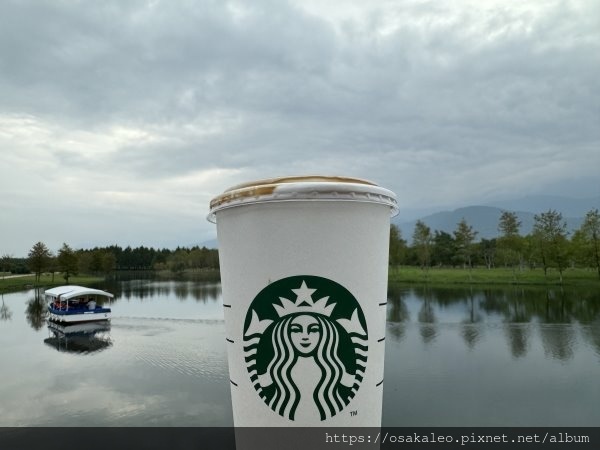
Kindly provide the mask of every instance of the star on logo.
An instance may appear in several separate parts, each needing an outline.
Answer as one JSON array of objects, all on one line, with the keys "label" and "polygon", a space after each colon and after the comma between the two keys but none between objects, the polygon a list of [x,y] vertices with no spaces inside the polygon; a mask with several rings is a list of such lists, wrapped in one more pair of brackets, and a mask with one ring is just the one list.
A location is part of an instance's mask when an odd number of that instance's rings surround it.
[{"label": "star on logo", "polygon": [[297,295],[296,306],[310,306],[314,304],[312,298],[312,294],[317,290],[308,288],[305,281],[303,281],[300,288],[291,290]]},{"label": "star on logo", "polygon": [[308,287],[303,280],[299,288],[291,290],[297,295],[296,301],[295,302],[283,297],[279,297],[281,304],[281,306],[274,304],[273,306],[280,318],[281,317],[296,313],[314,313],[321,314],[328,317],[330,316],[336,304],[334,303],[327,305],[330,296],[327,296],[315,301],[312,299],[312,295],[316,290]]}]

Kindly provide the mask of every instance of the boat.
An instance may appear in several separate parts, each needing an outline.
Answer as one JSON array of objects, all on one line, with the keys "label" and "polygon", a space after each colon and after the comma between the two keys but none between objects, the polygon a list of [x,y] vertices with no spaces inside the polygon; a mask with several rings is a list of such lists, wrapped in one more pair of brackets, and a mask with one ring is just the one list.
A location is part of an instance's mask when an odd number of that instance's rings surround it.
[{"label": "boat", "polygon": [[85,287],[73,285],[67,285],[45,290],[45,299],[48,304],[49,320],[53,322],[64,323],[73,323],[111,320],[111,309],[107,307],[103,306],[104,301],[114,298],[113,294],[101,290]]}]

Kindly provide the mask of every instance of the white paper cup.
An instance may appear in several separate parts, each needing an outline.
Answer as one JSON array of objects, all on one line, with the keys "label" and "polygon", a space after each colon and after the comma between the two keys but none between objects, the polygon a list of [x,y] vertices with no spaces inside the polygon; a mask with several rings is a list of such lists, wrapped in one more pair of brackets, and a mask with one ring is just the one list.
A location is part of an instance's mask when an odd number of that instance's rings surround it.
[{"label": "white paper cup", "polygon": [[394,193],[367,181],[350,178],[312,176],[271,179],[235,186],[212,200],[209,219],[217,224],[220,263],[234,423],[236,427],[275,426],[377,427],[381,426],[390,216],[398,212]]}]

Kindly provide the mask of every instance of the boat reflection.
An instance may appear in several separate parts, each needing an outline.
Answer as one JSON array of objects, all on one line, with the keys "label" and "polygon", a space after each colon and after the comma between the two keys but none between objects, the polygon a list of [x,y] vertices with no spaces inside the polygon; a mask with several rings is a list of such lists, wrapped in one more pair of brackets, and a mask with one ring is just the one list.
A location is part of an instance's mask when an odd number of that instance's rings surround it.
[{"label": "boat reflection", "polygon": [[87,354],[99,352],[112,346],[112,341],[110,337],[110,322],[95,322],[64,325],[48,322],[49,337],[43,340],[45,344],[61,352],[65,352],[77,354]]}]

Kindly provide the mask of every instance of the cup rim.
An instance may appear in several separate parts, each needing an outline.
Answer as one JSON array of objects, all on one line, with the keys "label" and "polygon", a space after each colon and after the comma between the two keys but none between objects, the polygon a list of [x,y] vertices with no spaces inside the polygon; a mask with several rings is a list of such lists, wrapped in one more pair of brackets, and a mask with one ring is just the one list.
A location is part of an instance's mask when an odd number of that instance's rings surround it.
[{"label": "cup rim", "polygon": [[391,191],[380,186],[366,179],[340,176],[308,175],[304,176],[293,176],[270,178],[241,183],[227,189],[221,194],[213,198],[210,203],[210,211],[207,219],[211,222],[216,223],[216,212],[233,207],[253,204],[271,202],[308,201],[333,201],[378,203],[388,206],[392,217],[398,214],[398,208],[395,194]]}]

